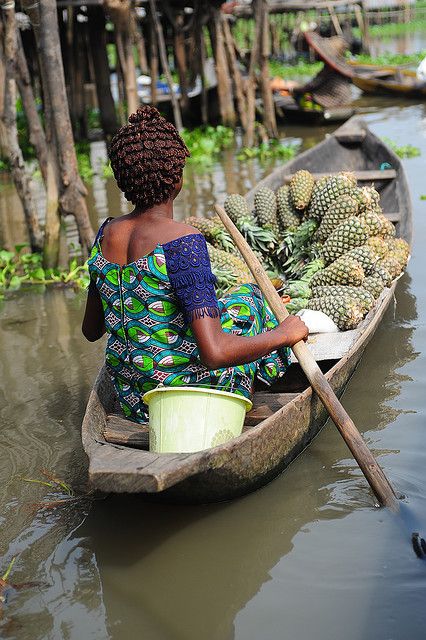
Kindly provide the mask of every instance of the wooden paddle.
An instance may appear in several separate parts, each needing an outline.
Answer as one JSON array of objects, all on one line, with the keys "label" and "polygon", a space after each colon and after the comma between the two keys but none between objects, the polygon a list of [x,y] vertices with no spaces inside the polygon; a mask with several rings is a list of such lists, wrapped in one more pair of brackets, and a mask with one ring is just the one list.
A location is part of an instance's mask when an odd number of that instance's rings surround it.
[{"label": "wooden paddle", "polygon": [[[313,389],[321,400],[346,443],[380,503],[396,511],[400,508],[395,492],[381,468],[369,450],[352,420],[343,407],[334,392],[305,343],[301,341],[293,346],[293,351],[308,379]],[[244,238],[230,219],[222,207],[215,205],[216,212],[235,243],[276,317],[279,322],[283,322],[289,315],[279,295],[270,281],[263,267]]]}]

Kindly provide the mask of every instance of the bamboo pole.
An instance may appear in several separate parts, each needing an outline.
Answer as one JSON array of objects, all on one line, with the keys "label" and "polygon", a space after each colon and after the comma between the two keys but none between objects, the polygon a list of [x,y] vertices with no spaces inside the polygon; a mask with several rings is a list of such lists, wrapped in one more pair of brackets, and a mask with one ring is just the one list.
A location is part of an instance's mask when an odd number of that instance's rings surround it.
[{"label": "bamboo pole", "polygon": [[[339,401],[329,383],[322,372],[305,343],[301,341],[294,345],[292,349],[308,379],[313,389],[321,400],[349,448],[380,503],[397,512],[399,506],[395,493],[383,471],[369,450],[352,420]],[[279,295],[275,289],[259,261],[246,241],[222,208],[215,204],[215,209],[223,224],[232,237],[237,248],[243,257],[266,299],[278,321],[283,322],[289,315]]]},{"label": "bamboo pole", "polygon": [[246,128],[246,102],[244,92],[243,78],[239,69],[238,66],[235,50],[235,43],[232,35],[227,17],[223,15],[221,20],[225,45],[228,58],[228,62],[234,83],[238,109],[241,124],[244,129]]},{"label": "bamboo pole", "polygon": [[179,132],[183,129],[181,112],[177,96],[173,87],[173,82],[167,58],[167,53],[162,26],[157,14],[155,0],[149,0],[149,3],[152,17],[156,32],[159,49],[160,57],[164,73],[165,73],[169,89],[173,110],[175,125]]}]

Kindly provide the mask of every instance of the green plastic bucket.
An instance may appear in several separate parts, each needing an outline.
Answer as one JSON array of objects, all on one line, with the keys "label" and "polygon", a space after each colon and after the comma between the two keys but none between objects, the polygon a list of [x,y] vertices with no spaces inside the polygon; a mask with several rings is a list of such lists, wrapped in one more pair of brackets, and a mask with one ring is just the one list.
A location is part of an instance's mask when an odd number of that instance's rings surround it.
[{"label": "green plastic bucket", "polygon": [[251,409],[252,405],[251,401],[242,396],[227,392],[211,389],[192,387],[158,387],[144,394],[143,400],[149,407],[149,435],[150,451],[163,453],[170,452],[194,452],[219,445],[241,434],[244,422],[246,411]]}]

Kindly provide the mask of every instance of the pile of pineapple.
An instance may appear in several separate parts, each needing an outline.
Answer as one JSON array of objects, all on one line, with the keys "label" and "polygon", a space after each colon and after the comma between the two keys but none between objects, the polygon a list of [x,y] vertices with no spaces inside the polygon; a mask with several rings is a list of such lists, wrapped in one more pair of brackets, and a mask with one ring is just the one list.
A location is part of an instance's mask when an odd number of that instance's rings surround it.
[{"label": "pile of pineapple", "polygon": [[[271,279],[283,281],[282,292],[292,298],[288,309],[292,314],[303,308],[323,311],[342,330],[355,328],[371,308],[381,293],[403,270],[409,258],[409,246],[404,240],[395,238],[395,228],[381,210],[379,193],[372,187],[359,187],[353,173],[341,172],[316,181],[309,171],[301,170],[293,175],[288,185],[281,186],[276,193],[265,187],[259,188],[255,195],[253,212],[242,195],[232,194],[226,198],[224,208],[268,270]],[[213,270],[217,277],[221,293],[238,284],[253,280],[244,262],[236,253],[231,239],[217,217],[210,219],[187,218],[187,222],[200,230],[206,237]]]}]

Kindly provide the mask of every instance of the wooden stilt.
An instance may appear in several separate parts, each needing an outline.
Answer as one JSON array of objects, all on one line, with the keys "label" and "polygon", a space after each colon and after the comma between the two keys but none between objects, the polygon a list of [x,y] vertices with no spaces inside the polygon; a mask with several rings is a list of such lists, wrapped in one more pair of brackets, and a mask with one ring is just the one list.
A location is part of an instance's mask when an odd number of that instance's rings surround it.
[{"label": "wooden stilt", "polygon": [[224,14],[221,18],[224,39],[228,60],[229,68],[230,68],[234,84],[240,121],[244,129],[246,128],[246,102],[244,92],[243,79],[240,70],[239,70],[236,56],[234,42],[227,17]]},{"label": "wooden stilt", "polygon": [[266,131],[270,137],[277,138],[278,134],[274,101],[270,83],[269,66],[270,48],[269,29],[268,25],[269,21],[269,12],[267,0],[258,0],[261,4],[260,20],[261,24],[260,62],[260,81],[263,106],[263,120]]},{"label": "wooden stilt", "polygon": [[234,127],[236,123],[236,117],[233,100],[232,84],[229,72],[225,50],[221,20],[221,14],[219,9],[215,8],[212,11],[212,18],[209,23],[209,28],[214,52],[219,100],[222,123],[226,126]]},{"label": "wooden stilt", "polygon": [[260,41],[262,24],[261,23],[261,4],[262,0],[256,0],[254,4],[254,33],[253,44],[251,52],[248,77],[246,83],[246,93],[247,111],[246,128],[244,136],[244,145],[247,147],[252,147],[254,143],[255,111],[256,70],[259,61]]},{"label": "wooden stilt", "polygon": [[158,59],[157,40],[155,26],[152,14],[150,11],[149,16],[150,38],[150,65],[151,87],[151,104],[157,107],[158,103],[158,94],[157,90],[158,72]]},{"label": "wooden stilt", "polygon": [[177,13],[173,22],[174,36],[174,50],[177,72],[178,70],[181,100],[180,100],[183,112],[187,112],[189,108],[187,71],[187,64],[185,46],[185,35],[183,30],[184,20],[182,13]]},{"label": "wooden stilt", "polygon": [[158,42],[160,57],[169,88],[173,111],[176,128],[180,131],[183,129],[182,118],[178,99],[173,88],[173,82],[168,63],[164,36],[162,27],[156,11],[155,0],[149,0],[149,2],[152,18],[155,28]]}]

